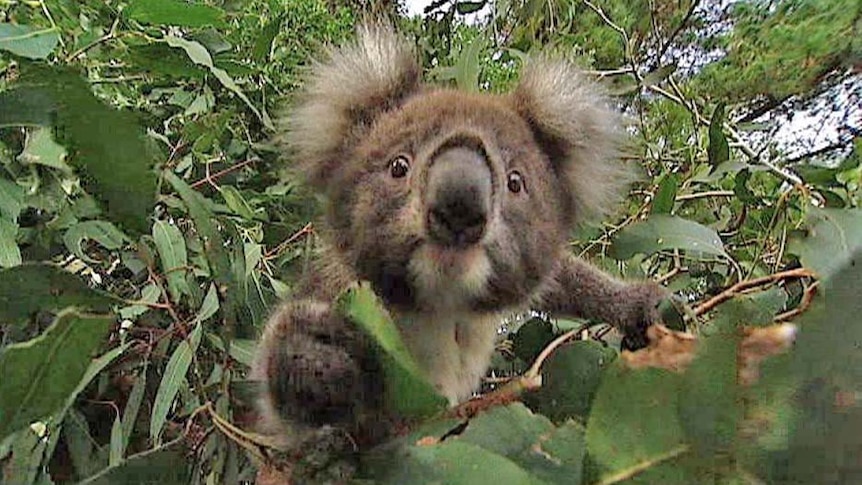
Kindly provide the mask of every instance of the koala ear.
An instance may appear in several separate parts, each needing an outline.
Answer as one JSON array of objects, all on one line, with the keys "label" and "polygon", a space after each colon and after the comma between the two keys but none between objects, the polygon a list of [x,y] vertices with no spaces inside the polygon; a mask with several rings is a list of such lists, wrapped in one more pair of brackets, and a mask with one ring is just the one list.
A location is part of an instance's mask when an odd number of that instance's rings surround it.
[{"label": "koala ear", "polygon": [[590,80],[572,64],[563,60],[544,56],[527,61],[519,82],[512,95],[515,108],[530,125],[538,142],[568,189],[574,220],[584,222],[598,218],[611,211],[627,186],[633,179],[632,173],[618,157],[623,137],[620,115],[610,107],[595,83]]},{"label": "koala ear", "polygon": [[296,162],[296,166],[313,185],[321,187],[327,182],[328,176],[341,160],[343,151],[369,127],[378,115],[398,105],[419,88],[421,83],[421,70],[411,44],[399,36],[388,25],[369,23],[359,26],[355,41],[340,47],[329,49],[324,59],[313,63],[306,79],[304,91],[300,93],[293,106],[282,120],[284,133],[275,143],[285,145]]}]

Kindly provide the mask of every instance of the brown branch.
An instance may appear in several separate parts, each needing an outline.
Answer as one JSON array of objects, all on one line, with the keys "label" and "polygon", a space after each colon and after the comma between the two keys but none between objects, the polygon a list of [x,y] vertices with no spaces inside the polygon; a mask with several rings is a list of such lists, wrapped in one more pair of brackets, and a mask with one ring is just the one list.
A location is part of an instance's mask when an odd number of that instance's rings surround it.
[{"label": "brown branch", "polygon": [[816,295],[819,282],[816,282],[805,288],[801,302],[796,308],[789,310],[778,315],[774,319],[775,322],[786,322],[805,312],[812,304],[814,296]]},{"label": "brown branch", "polygon": [[724,290],[724,291],[695,307],[694,314],[699,316],[713,309],[720,304],[734,297],[734,296],[747,289],[754,288],[790,278],[813,277],[816,275],[812,271],[806,268],[798,268],[781,272],[753,279],[741,281]]}]

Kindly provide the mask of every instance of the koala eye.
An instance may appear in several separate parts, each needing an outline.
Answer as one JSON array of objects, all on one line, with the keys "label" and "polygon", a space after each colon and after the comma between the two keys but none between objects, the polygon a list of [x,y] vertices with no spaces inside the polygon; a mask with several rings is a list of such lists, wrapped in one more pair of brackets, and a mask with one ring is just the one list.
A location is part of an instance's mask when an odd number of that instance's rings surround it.
[{"label": "koala eye", "polygon": [[524,183],[523,178],[518,171],[513,171],[508,174],[507,184],[507,188],[513,193],[519,193],[524,187]]},{"label": "koala eye", "polygon": [[401,178],[407,175],[410,166],[407,157],[401,155],[396,157],[390,161],[390,173],[393,178]]}]

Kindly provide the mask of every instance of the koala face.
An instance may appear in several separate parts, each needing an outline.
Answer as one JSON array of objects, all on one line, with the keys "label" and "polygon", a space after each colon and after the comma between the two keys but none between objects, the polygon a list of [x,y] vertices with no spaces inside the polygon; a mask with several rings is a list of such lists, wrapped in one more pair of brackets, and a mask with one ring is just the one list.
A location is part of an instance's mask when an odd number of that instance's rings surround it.
[{"label": "koala face", "polygon": [[507,103],[495,97],[441,90],[415,95],[398,108],[379,118],[343,162],[343,181],[331,189],[330,219],[359,276],[372,282],[390,303],[423,307],[443,305],[450,307],[466,306],[475,310],[489,310],[518,303],[531,293],[549,271],[563,242],[570,223],[564,188],[526,122]]},{"label": "koala face", "polygon": [[370,281],[386,303],[406,309],[495,312],[523,304],[550,274],[562,252],[567,235],[576,223],[603,210],[626,180],[627,171],[612,159],[617,134],[615,114],[605,106],[592,85],[567,63],[545,59],[527,66],[517,89],[505,95],[470,93],[424,85],[410,45],[385,28],[363,27],[356,43],[331,52],[329,60],[315,66],[306,91],[287,119],[288,145],[309,181],[328,197],[327,222],[333,249],[359,278]]}]

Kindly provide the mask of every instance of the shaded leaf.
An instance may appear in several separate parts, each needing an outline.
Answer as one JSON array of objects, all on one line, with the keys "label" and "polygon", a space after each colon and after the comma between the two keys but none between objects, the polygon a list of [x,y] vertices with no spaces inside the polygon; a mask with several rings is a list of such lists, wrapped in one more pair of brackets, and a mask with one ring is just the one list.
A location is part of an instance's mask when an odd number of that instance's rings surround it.
[{"label": "shaded leaf", "polygon": [[837,209],[822,209],[811,207],[807,217],[808,236],[804,238],[795,238],[789,245],[789,251],[799,256],[803,266],[814,270],[819,277],[826,278],[845,266],[851,259],[854,252],[862,247],[862,209],[845,210]]},{"label": "shaded leaf", "polygon": [[719,103],[714,110],[710,123],[708,131],[709,138],[708,155],[708,159],[711,165],[715,167],[726,161],[730,158],[730,148],[723,130],[724,118],[724,111],[725,107],[724,103]]},{"label": "shaded leaf", "polygon": [[593,341],[575,341],[556,350],[542,367],[542,386],[536,391],[526,396],[529,404],[532,408],[555,421],[561,421],[571,418],[586,422],[593,399],[601,381],[604,369],[616,359],[616,351]]},{"label": "shaded leaf", "polygon": [[679,186],[679,177],[674,173],[670,173],[664,176],[660,182],[651,206],[651,214],[670,214],[674,206]]},{"label": "shaded leaf", "polygon": [[222,300],[220,307],[226,324],[226,328],[232,328],[236,321],[234,294],[236,290],[230,260],[225,249],[224,239],[214,224],[214,216],[205,204],[202,196],[191,188],[171,171],[165,171],[164,175],[167,181],[172,185],[184,202],[202,241],[207,260],[214,271],[213,277]]},{"label": "shaded leaf", "polygon": [[186,375],[191,364],[195,353],[200,342],[201,332],[201,325],[198,323],[186,339],[182,340],[176,348],[166,366],[156,394],[152,409],[150,425],[150,436],[154,443],[160,443],[160,436],[173,402],[182,385],[186,380]]},{"label": "shaded leaf", "polygon": [[110,467],[95,475],[79,483],[79,485],[108,485],[123,484],[160,485],[187,485],[190,476],[189,461],[182,451],[173,446],[165,446],[134,455],[114,466]]},{"label": "shaded leaf", "polygon": [[598,475],[603,478],[621,475],[633,469],[652,466],[686,451],[685,435],[677,414],[679,394],[679,376],[668,371],[652,368],[633,370],[626,367],[618,360],[606,372],[595,398],[587,424],[586,439],[588,454],[597,467]]},{"label": "shaded leaf", "polygon": [[118,223],[126,230],[142,233],[148,228],[147,218],[155,199],[155,179],[152,168],[156,153],[151,143],[147,141],[136,116],[109,107],[95,97],[87,83],[73,70],[56,66],[29,64],[21,66],[21,76],[12,89],[0,94],[0,123],[25,125],[33,123],[54,127],[57,141],[69,151],[68,162],[79,173],[83,187],[98,200],[111,220]]},{"label": "shaded leaf", "polygon": [[476,2],[468,1],[461,1],[456,4],[456,9],[459,14],[464,15],[476,12],[482,9],[487,3],[483,1]]},{"label": "shaded leaf", "polygon": [[545,347],[549,343],[554,339],[555,335],[552,324],[544,319],[535,316],[519,327],[512,338],[513,352],[517,357],[527,363],[532,363],[533,361]]},{"label": "shaded leaf", "polygon": [[74,390],[90,365],[91,356],[102,343],[114,320],[111,316],[83,314],[72,309],[60,313],[52,325],[40,336],[32,340],[7,346],[0,354],[0,397],[0,438],[38,419],[44,418],[59,408]]},{"label": "shaded leaf", "polygon": [[81,244],[86,240],[94,240],[107,250],[116,250],[122,248],[124,244],[130,242],[130,239],[110,222],[94,220],[95,221],[86,221],[78,223],[71,227],[64,233],[63,238],[64,243],[67,249],[81,259],[88,262],[95,263],[97,261],[87,255],[82,249]]},{"label": "shaded leaf", "polygon": [[186,269],[188,265],[187,249],[183,235],[177,227],[164,221],[159,220],[154,223],[152,229],[152,236],[159,254],[164,274],[168,284],[168,289],[174,302],[179,302],[182,295],[192,293],[186,280]]},{"label": "shaded leaf", "polygon": [[80,278],[53,265],[28,263],[14,268],[0,270],[0,323],[20,323],[40,311],[54,311],[71,306],[89,309],[95,311],[108,311],[113,303],[118,303],[119,299],[107,293],[88,287]]}]

